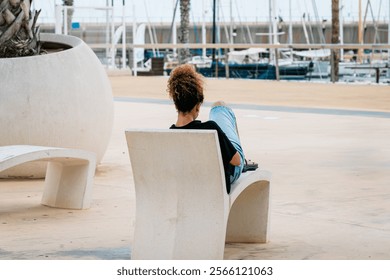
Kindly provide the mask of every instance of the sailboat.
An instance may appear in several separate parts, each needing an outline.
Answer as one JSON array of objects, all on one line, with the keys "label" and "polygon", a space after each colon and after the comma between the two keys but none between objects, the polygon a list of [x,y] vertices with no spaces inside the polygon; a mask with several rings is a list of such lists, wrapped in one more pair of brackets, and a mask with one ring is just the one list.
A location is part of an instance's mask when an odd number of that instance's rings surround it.
[{"label": "sailboat", "polygon": [[[372,52],[367,55],[363,49],[358,49],[356,56],[353,52],[350,56],[350,61],[347,61],[342,58],[339,64],[339,76],[345,81],[369,81],[375,79],[376,82],[379,82],[380,77],[385,77],[388,72],[388,61],[381,59],[375,59]],[[359,12],[358,35],[359,44],[364,44],[364,31],[363,27],[365,24],[368,11],[369,7],[371,9],[372,19],[375,25],[376,31],[374,38],[374,43],[380,43],[376,41],[380,39],[377,35],[377,29],[373,12],[370,0],[367,1],[367,4],[363,23],[362,18],[362,5],[361,0],[359,0]],[[389,27],[390,29],[390,22]]]},{"label": "sailboat", "polygon": [[[289,60],[280,60],[278,68],[272,55],[274,54],[267,49],[261,48],[251,48],[243,50],[233,50],[225,54],[224,60],[220,61],[213,60],[212,64],[207,67],[197,67],[198,71],[206,77],[224,77],[250,79],[277,79],[277,78],[289,80],[299,80],[306,79],[307,73],[310,71],[308,65],[299,64],[294,64]],[[270,16],[270,26],[273,25],[273,31],[270,32],[270,38],[274,37],[276,41],[279,34],[277,33],[274,22],[275,18]],[[213,33],[215,33],[215,20],[213,23]],[[277,76],[276,71],[280,71]],[[215,8],[213,12],[215,15]],[[270,2],[270,8],[272,3]],[[252,42],[251,37],[250,40]]]},{"label": "sailboat", "polygon": [[[275,67],[266,62],[259,61],[255,56],[259,57],[259,50],[250,49],[249,50],[237,51],[233,51],[227,54],[219,56],[216,61],[215,50],[213,50],[213,59],[206,56],[206,52],[204,49],[201,56],[194,56],[187,62],[195,66],[199,73],[206,77],[228,77],[235,78],[258,79],[276,79],[275,71]],[[168,61],[165,65],[164,69],[168,76],[172,68],[177,64],[174,56],[167,56]],[[213,43],[215,43],[216,35],[216,27],[215,17],[216,7],[215,9],[216,1],[214,0],[213,17]],[[204,44],[206,37],[205,30],[205,26],[202,26],[202,40]],[[237,60],[233,60],[233,56],[237,57],[241,56],[241,61]],[[244,58],[251,56],[251,60],[244,61]]]}]

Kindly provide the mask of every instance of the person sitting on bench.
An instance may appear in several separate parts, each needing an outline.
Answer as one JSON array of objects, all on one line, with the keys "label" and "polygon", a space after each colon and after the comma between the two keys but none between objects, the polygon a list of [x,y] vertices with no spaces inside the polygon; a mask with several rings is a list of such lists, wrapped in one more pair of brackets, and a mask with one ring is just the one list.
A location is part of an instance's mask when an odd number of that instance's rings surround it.
[{"label": "person sitting on bench", "polygon": [[170,128],[173,129],[201,129],[216,130],[218,134],[225,174],[227,193],[230,193],[230,185],[237,180],[243,172],[257,169],[258,164],[246,160],[241,144],[237,128],[236,118],[233,110],[222,101],[215,102],[212,106],[209,115],[209,121],[203,122],[196,120],[199,114],[200,108],[204,100],[203,89],[203,76],[195,71],[195,69],[190,64],[186,64],[176,67],[171,73],[167,85],[167,91],[175,106],[178,113],[177,120]]}]

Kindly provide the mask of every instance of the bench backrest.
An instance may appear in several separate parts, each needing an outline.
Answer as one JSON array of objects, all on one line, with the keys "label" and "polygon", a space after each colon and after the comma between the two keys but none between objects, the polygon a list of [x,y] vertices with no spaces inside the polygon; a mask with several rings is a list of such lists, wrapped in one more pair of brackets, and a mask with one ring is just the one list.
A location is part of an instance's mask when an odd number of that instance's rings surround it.
[{"label": "bench backrest", "polygon": [[[172,240],[165,241],[166,246],[171,246],[180,237],[190,237],[199,234],[199,230],[203,231],[216,230],[225,230],[225,226],[215,226],[215,222],[226,223],[229,204],[229,200],[226,190],[223,167],[217,133],[209,130],[131,130],[125,131],[136,191],[136,216],[135,239],[144,239],[150,242],[150,251],[155,253],[157,249],[152,247],[157,245],[149,241],[153,238],[153,234],[157,231],[171,232],[168,236],[172,236]],[[137,225],[137,219],[149,219],[156,212],[162,214],[167,220],[162,221],[158,228],[154,225],[143,222],[142,227]],[[214,240],[210,237],[210,247],[224,246],[224,240]],[[197,244],[192,244],[188,250],[197,251]],[[191,217],[190,224],[185,223],[187,218]],[[144,217],[138,217],[139,213],[144,213]],[[209,215],[210,219],[204,220],[205,216]],[[137,252],[137,248],[133,248],[133,252]],[[170,258],[165,255],[160,258]],[[225,236],[223,231],[220,236]],[[150,213],[149,217],[145,213]],[[160,246],[165,246],[160,242]]]}]

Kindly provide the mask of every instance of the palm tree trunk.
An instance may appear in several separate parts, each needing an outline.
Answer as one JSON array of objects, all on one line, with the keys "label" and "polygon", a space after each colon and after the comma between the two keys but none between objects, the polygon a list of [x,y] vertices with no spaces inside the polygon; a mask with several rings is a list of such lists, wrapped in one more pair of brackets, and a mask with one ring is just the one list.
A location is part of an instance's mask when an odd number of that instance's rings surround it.
[{"label": "palm tree trunk", "polygon": [[[183,44],[185,44],[189,43],[189,24],[190,0],[180,0],[181,23],[180,29],[179,42]],[[187,62],[189,60],[190,54],[189,49],[187,48],[181,48],[179,52],[179,64],[183,64]]]},{"label": "palm tree trunk", "polygon": [[[332,0],[332,36],[331,43],[334,44],[339,44],[339,0]],[[339,68],[340,50],[333,49],[331,53],[332,71],[332,82],[335,82],[339,80]]]}]

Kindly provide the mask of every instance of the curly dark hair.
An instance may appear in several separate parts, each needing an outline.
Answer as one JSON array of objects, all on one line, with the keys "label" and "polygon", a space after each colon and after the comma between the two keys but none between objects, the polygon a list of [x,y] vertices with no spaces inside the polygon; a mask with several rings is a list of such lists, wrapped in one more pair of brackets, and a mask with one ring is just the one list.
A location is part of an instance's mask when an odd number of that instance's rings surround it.
[{"label": "curly dark hair", "polygon": [[198,104],[203,102],[204,98],[203,91],[203,76],[195,71],[194,67],[188,64],[184,64],[179,66],[178,66],[171,72],[170,77],[168,81],[167,87],[167,91],[170,97],[174,102],[176,109],[180,112],[185,113],[189,112]]}]

